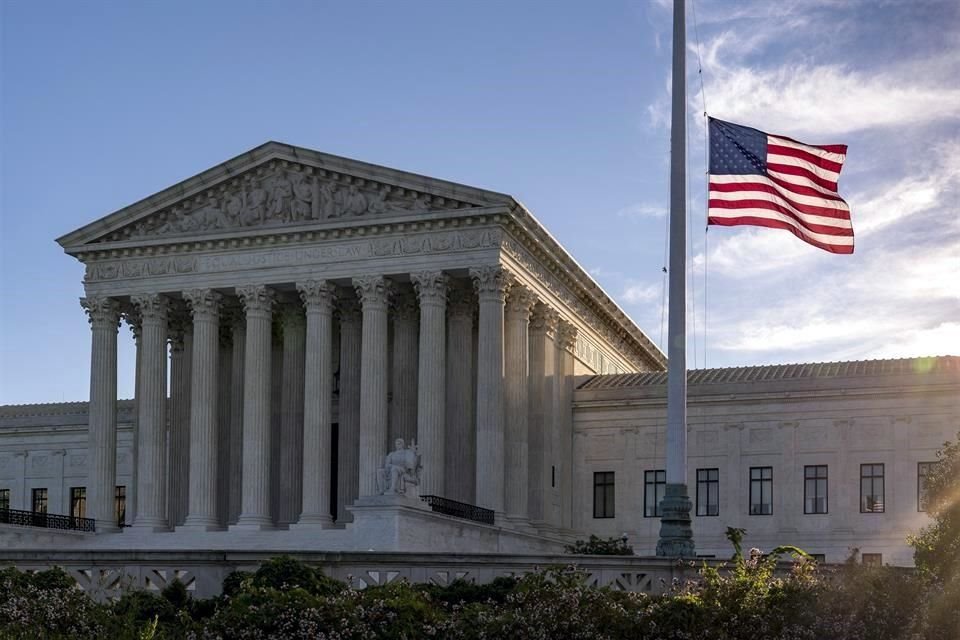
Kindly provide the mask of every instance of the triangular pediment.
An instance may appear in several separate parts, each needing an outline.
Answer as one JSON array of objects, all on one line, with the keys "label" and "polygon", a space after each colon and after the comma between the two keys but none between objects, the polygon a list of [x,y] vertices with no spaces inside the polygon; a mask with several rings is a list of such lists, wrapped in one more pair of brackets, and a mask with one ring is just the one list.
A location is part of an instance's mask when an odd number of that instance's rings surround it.
[{"label": "triangular pediment", "polygon": [[240,232],[316,226],[326,227],[340,222],[432,216],[441,211],[451,211],[510,204],[514,202],[510,196],[275,142],[270,142],[57,239],[67,251],[89,249],[91,245],[109,245],[142,241],[168,240],[176,242]]}]

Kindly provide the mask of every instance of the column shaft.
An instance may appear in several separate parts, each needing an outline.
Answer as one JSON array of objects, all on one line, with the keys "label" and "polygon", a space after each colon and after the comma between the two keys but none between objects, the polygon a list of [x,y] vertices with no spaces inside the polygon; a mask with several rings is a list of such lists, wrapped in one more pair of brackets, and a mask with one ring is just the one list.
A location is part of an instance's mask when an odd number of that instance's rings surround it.
[{"label": "column shaft", "polygon": [[475,399],[474,378],[474,349],[473,341],[475,298],[468,289],[453,289],[450,294],[447,325],[447,379],[445,480],[447,497],[458,501],[473,504],[476,498],[475,490],[476,474],[475,454],[476,450],[476,433],[473,408]]},{"label": "column shaft", "polygon": [[170,386],[168,456],[168,476],[167,517],[171,526],[183,524],[187,511],[189,475],[189,457],[190,383],[192,344],[192,323],[186,310],[172,308],[169,315],[168,330],[170,349]]},{"label": "column shaft", "polygon": [[242,498],[243,458],[243,429],[244,381],[246,334],[246,327],[243,314],[239,313],[234,319],[232,327],[232,359],[230,421],[231,436],[230,441],[229,506],[228,523],[235,524],[241,512]]},{"label": "column shaft", "polygon": [[80,300],[87,313],[91,326],[91,356],[88,447],[90,464],[87,486],[88,516],[95,519],[98,531],[115,531],[117,527],[113,506],[114,488],[116,483],[117,387],[117,336],[119,316],[119,306],[116,300],[108,298],[85,298]]},{"label": "column shaft", "polygon": [[504,300],[510,277],[500,266],[489,266],[470,270],[478,292],[479,304],[476,420],[477,424],[476,481],[477,504],[502,514],[504,506],[504,416],[503,410]]},{"label": "column shaft", "polygon": [[219,326],[219,308],[222,296],[211,289],[197,289],[184,292],[184,297],[190,307],[193,320],[193,345],[191,379],[189,478],[188,514],[183,526],[210,530],[218,528],[216,494],[218,474],[217,435],[218,430],[219,362],[220,341]]},{"label": "column shaft", "polygon": [[285,307],[282,314],[283,332],[283,362],[282,377],[279,488],[279,524],[288,525],[297,521],[301,510],[303,470],[304,380],[306,331],[303,310],[298,301]]},{"label": "column shaft", "polygon": [[420,303],[419,369],[418,373],[417,436],[423,469],[419,490],[422,495],[446,496],[445,471],[446,366],[446,300],[448,277],[441,272],[419,272],[411,275]]},{"label": "column shaft", "polygon": [[338,410],[338,452],[337,523],[352,521],[352,514],[345,509],[354,502],[358,496],[359,480],[361,352],[362,333],[361,316],[358,302],[352,293],[342,293],[339,305],[340,321],[340,368]]},{"label": "column shaft", "polygon": [[232,333],[229,314],[226,319],[221,311],[219,333],[218,382],[217,417],[217,467],[216,509],[218,525],[225,526],[229,520],[231,481],[231,454],[234,443],[231,429],[232,375],[233,370],[232,363]]},{"label": "column shaft", "polygon": [[167,330],[167,300],[159,294],[146,294],[131,297],[142,317],[140,396],[138,400],[138,427],[139,468],[137,494],[137,515],[134,523],[135,527],[164,531],[168,527],[165,502],[166,484],[165,474],[166,456],[165,438],[167,386],[167,365],[166,352]]},{"label": "column shaft", "polygon": [[505,318],[505,381],[504,385],[505,429],[505,510],[508,517],[516,519],[526,519],[528,515],[528,473],[529,452],[528,445],[529,344],[528,331],[530,314],[535,301],[533,294],[523,286],[515,285],[511,289],[507,300]]},{"label": "column shaft", "polygon": [[271,408],[270,399],[271,384],[272,312],[273,294],[266,286],[258,285],[238,288],[237,292],[243,304],[246,317],[246,332],[244,382],[243,441],[243,469],[241,510],[235,528],[266,529],[272,528],[270,497]]},{"label": "column shaft", "polygon": [[387,449],[388,398],[387,393],[387,311],[391,283],[382,276],[368,276],[353,279],[361,301],[363,318],[362,325],[360,423],[359,496],[363,497],[377,495],[376,473],[383,463]]},{"label": "column shaft", "polygon": [[531,322],[529,351],[530,355],[529,442],[529,508],[530,518],[536,523],[542,522],[545,518],[544,504],[545,500],[545,487],[544,478],[545,466],[549,465],[545,455],[547,433],[550,428],[550,423],[547,417],[550,412],[549,407],[553,400],[552,395],[548,391],[548,376],[552,376],[553,371],[547,369],[547,351],[552,348],[552,344],[548,344],[548,333],[556,323],[556,317],[547,306],[540,304],[535,308]]},{"label": "column shaft", "polygon": [[418,340],[419,324],[416,299],[413,292],[406,292],[403,296],[398,295],[391,310],[393,325],[392,393],[389,442],[401,438],[408,440],[415,437],[417,428],[418,368],[418,357],[419,349]]},{"label": "column shaft", "polygon": [[302,445],[302,505],[298,524],[328,527],[332,525],[330,509],[332,450],[332,404],[333,382],[332,359],[332,316],[335,287],[327,281],[309,281],[296,284],[306,309],[306,340]]}]

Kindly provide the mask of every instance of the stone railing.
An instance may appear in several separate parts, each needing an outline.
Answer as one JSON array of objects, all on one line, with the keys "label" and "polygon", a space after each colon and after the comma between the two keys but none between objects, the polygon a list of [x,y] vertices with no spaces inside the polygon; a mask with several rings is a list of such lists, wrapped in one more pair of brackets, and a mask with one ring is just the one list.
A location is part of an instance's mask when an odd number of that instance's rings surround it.
[{"label": "stone railing", "polygon": [[[586,584],[622,591],[661,593],[677,582],[696,577],[698,568],[704,564],[718,565],[717,561],[680,562],[668,559],[631,556],[517,555],[403,553],[332,553],[315,552],[287,554],[359,589],[405,579],[411,582],[447,585],[459,579],[480,584],[488,583],[501,576],[518,576],[548,567],[573,566],[583,572]],[[253,571],[262,563],[282,552],[96,551],[44,551],[0,550],[0,566],[15,566],[23,570],[40,570],[59,566],[75,578],[82,589],[99,601],[116,597],[128,589],[142,589],[157,592],[176,579],[180,580],[195,597],[210,597],[220,593],[222,582],[228,573],[236,570]]]}]

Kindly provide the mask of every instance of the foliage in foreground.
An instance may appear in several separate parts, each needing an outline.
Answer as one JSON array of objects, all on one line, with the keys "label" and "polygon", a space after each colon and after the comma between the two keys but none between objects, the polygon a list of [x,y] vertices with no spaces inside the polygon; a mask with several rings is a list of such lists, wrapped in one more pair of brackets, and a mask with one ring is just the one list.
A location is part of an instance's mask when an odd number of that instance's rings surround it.
[{"label": "foliage in foreground", "polygon": [[834,638],[884,640],[910,639],[955,640],[960,636],[960,580],[945,584],[922,572],[850,564],[833,573],[822,573],[807,558],[796,556],[789,572],[777,571],[777,556],[754,549],[747,554],[737,553],[726,571],[703,567],[697,580],[675,585],[662,597],[586,586],[583,574],[572,568],[551,568],[518,578],[501,578],[486,586],[459,581],[445,587],[396,582],[359,591],[291,558],[274,558],[254,573],[233,573],[224,581],[224,595],[207,600],[193,599],[177,581],[158,595],[140,591],[130,592],[114,603],[95,604],[59,569],[29,575],[10,568],[0,571],[0,638],[318,638],[341,639],[436,638],[471,639],[491,638],[674,639],[737,640]]},{"label": "foliage in foreground", "polygon": [[634,555],[634,551],[632,546],[628,545],[626,537],[620,538],[613,537],[605,539],[600,538],[595,535],[591,535],[588,541],[580,540],[576,540],[573,545],[565,545],[566,553],[581,555]]}]

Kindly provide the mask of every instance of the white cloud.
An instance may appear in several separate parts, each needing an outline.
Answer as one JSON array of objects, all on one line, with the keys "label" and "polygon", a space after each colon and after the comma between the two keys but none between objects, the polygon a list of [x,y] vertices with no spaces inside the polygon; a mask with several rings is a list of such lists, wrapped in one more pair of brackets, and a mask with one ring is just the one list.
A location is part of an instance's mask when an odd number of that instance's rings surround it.
[{"label": "white cloud", "polygon": [[658,300],[662,294],[662,290],[661,285],[655,284],[650,284],[634,283],[627,286],[621,294],[620,298],[626,303],[631,304],[639,304]]},{"label": "white cloud", "polygon": [[621,209],[615,214],[619,217],[632,218],[660,218],[665,217],[668,211],[665,206],[649,203],[637,203]]}]

